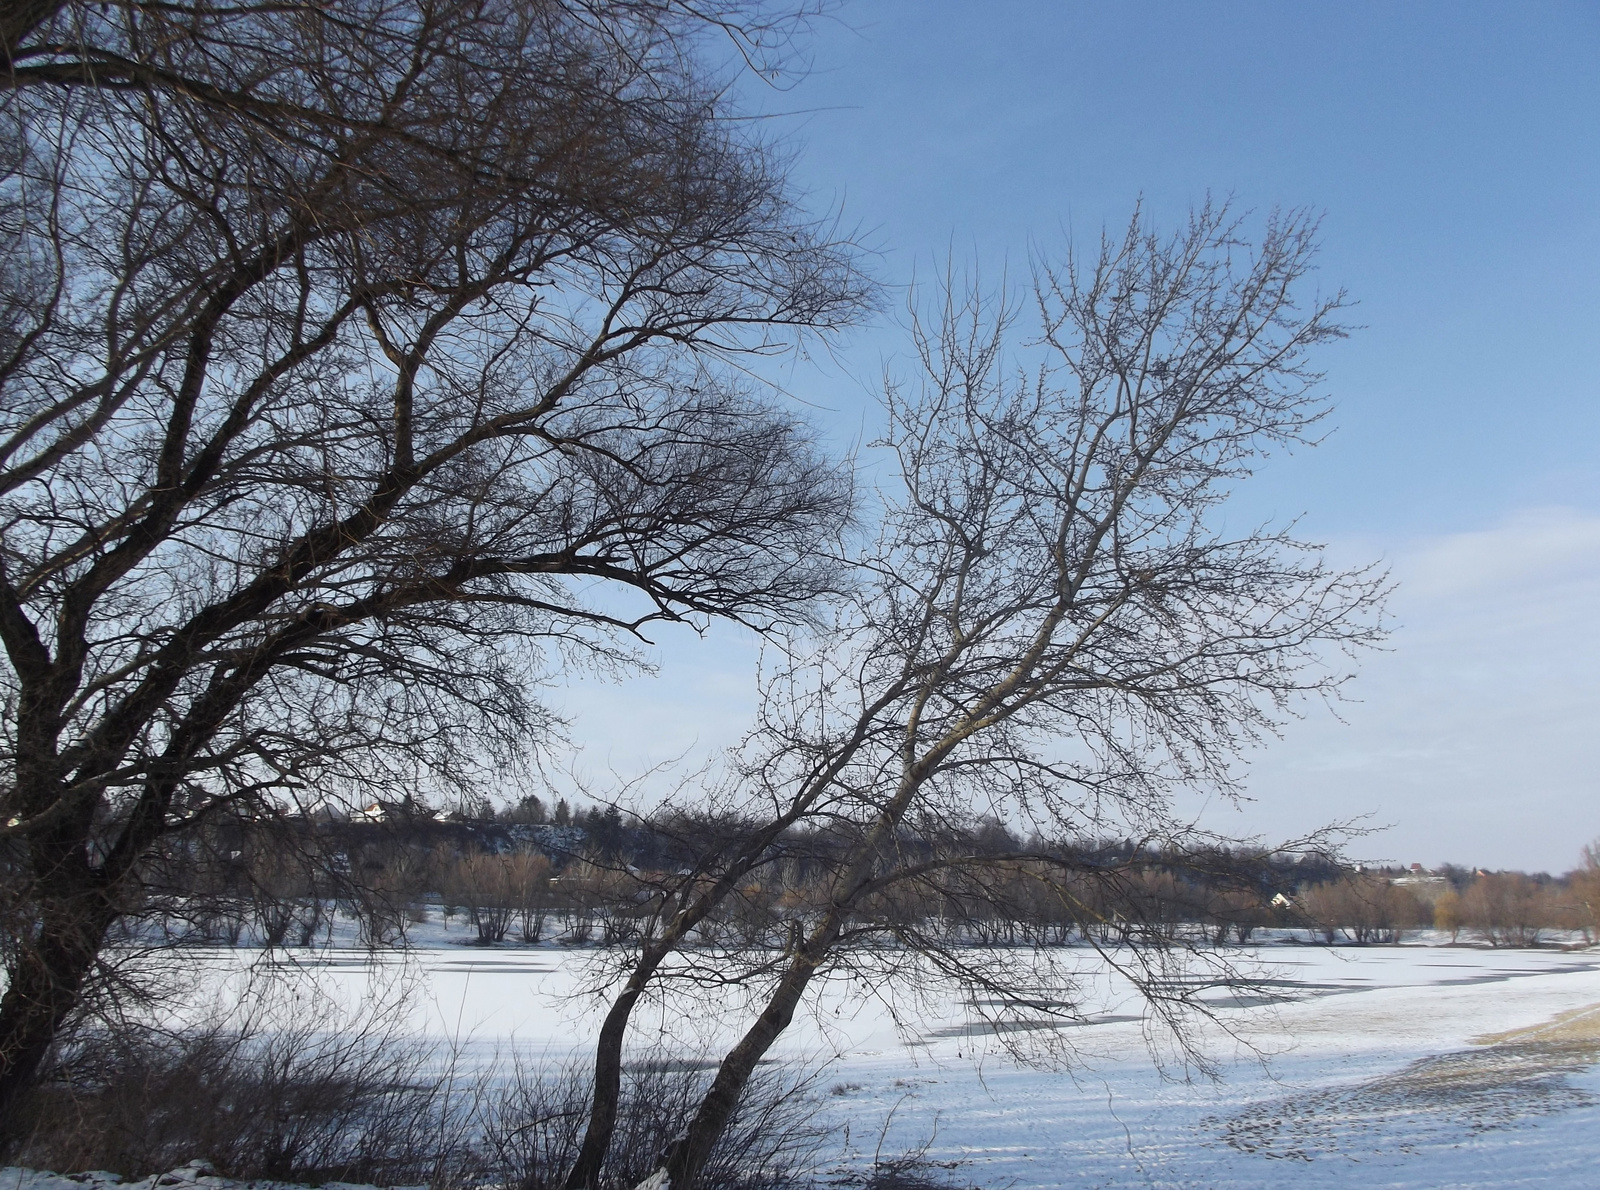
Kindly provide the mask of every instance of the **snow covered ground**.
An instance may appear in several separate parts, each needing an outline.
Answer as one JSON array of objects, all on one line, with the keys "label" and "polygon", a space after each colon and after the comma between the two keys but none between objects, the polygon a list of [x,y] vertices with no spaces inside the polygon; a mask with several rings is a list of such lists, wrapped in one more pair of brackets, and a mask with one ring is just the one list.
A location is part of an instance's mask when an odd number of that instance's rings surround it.
[{"label": "snow covered ground", "polygon": [[[953,1183],[995,1188],[1070,1187],[1600,1187],[1600,951],[1482,949],[1428,945],[1347,949],[1278,945],[1235,954],[1262,980],[1243,1001],[1219,990],[1218,1023],[1204,1026],[1202,1040],[1219,1078],[1185,1069],[1155,1035],[1155,1050],[1131,990],[1088,951],[1080,956],[1097,998],[1086,1022],[1048,1033],[1069,1038],[1075,1061],[1068,1070],[1020,1066],[968,1005],[948,1000],[896,1024],[903,1001],[834,985],[780,1043],[787,1054],[818,1069],[825,1115],[838,1132],[840,1160],[869,1160],[922,1146]],[[595,1024],[593,953],[555,948],[481,950],[433,937],[428,945],[375,966],[364,951],[330,951],[307,961],[307,969],[350,996],[411,980],[414,1028],[452,1041],[470,1064],[515,1047],[557,1061],[583,1050]],[[712,1052],[731,1037],[740,1013],[703,1002],[689,1014],[696,1037],[676,1039]],[[214,969],[236,971],[244,952],[219,952]],[[647,1013],[637,1021],[646,1038],[667,1020]]]}]

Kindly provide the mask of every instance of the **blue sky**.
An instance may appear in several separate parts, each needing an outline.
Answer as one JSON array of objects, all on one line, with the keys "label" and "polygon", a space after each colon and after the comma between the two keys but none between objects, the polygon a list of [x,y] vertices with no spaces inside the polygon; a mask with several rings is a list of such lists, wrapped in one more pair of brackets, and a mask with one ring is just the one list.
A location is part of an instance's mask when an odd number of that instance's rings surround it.
[{"label": "blue sky", "polygon": [[[744,96],[795,156],[794,177],[818,209],[837,208],[872,244],[893,305],[945,255],[1020,279],[1029,256],[1124,223],[1138,198],[1167,226],[1210,192],[1251,210],[1307,205],[1324,213],[1320,284],[1350,291],[1358,332],[1323,355],[1337,430],[1321,448],[1274,462],[1239,496],[1241,516],[1293,517],[1343,559],[1387,558],[1401,584],[1393,651],[1370,662],[1341,721],[1315,712],[1254,762],[1250,806],[1217,822],[1241,833],[1291,834],[1332,818],[1367,813],[1390,829],[1360,845],[1375,858],[1565,869],[1600,828],[1600,626],[1600,4],[910,3],[855,0],[816,28],[809,75],[783,91],[747,85]],[[707,641],[664,636],[661,680],[572,689],[570,707],[588,764],[625,771],[682,751],[709,751],[735,738],[754,700],[753,644],[721,631]],[[841,442],[873,428],[873,382],[905,349],[892,315],[852,336],[833,359],[798,365],[786,380]]]}]

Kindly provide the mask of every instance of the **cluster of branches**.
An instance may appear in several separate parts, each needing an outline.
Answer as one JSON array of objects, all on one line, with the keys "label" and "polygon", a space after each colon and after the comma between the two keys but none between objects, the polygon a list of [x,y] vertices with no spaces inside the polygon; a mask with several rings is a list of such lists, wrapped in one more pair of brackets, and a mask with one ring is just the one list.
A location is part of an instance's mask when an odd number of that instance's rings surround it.
[{"label": "cluster of branches", "polygon": [[[970,921],[983,903],[1138,904],[1146,860],[1106,863],[1079,849],[973,847],[968,824],[985,814],[1046,839],[1121,838],[1198,865],[1211,846],[1175,809],[1181,790],[1237,795],[1236,762],[1304,698],[1338,691],[1343,657],[1377,637],[1383,577],[1327,568],[1315,547],[1273,528],[1228,531],[1221,504],[1267,452],[1310,440],[1325,409],[1311,354],[1340,334],[1341,295],[1307,296],[1317,228],[1304,212],[1247,223],[1210,204],[1165,236],[1138,215],[1085,257],[1037,260],[1026,303],[948,278],[936,310],[912,316],[919,378],[886,384],[884,453],[897,470],[876,501],[876,535],[852,556],[838,544],[856,509],[851,476],[750,379],[749,361],[857,318],[871,298],[849,245],[795,209],[774,156],[735,121],[697,40],[713,28],[757,58],[790,27],[753,7],[654,0],[396,0],[231,6],[39,0],[6,16],[0,187],[0,622],[7,988],[0,1000],[0,1117],[29,1083],[117,926],[139,912],[164,868],[192,867],[208,822],[277,820],[343,793],[469,783],[474,772],[514,763],[555,725],[530,693],[552,665],[625,661],[628,637],[653,620],[736,617],[782,637],[757,724],[711,799],[738,830],[703,829],[642,914],[597,1041],[592,1104],[567,1187],[596,1187],[617,1125],[622,1059],[634,1006],[668,987],[745,982],[760,1006],[655,1175],[657,1185],[694,1186],[760,1063],[819,978],[906,961],[1008,1010],[1074,1013],[1072,972],[1023,947],[976,948],[904,907],[923,897]],[[1178,1023],[1204,982],[1175,976],[1170,921],[1150,913],[1101,939],[1164,1019]],[[768,905],[762,929],[782,945],[690,954],[689,944],[762,882],[796,839],[812,843],[804,895]]]},{"label": "cluster of branches", "polygon": [[[755,870],[781,832],[802,821],[823,822],[841,840],[817,901],[790,916],[787,947],[760,967],[759,1010],[721,1064],[696,1117],[657,1171],[662,1184],[689,1187],[758,1063],[794,1017],[813,982],[858,962],[875,969],[887,952],[915,955],[923,982],[944,978],[985,1004],[1070,1015],[1080,995],[1071,972],[1027,948],[975,952],[913,928],[882,907],[905,888],[996,897],[1000,874],[1038,873],[1058,898],[1095,873],[1056,856],[911,849],[905,841],[947,838],[978,808],[1060,838],[1131,834],[1159,850],[1190,851],[1199,835],[1174,809],[1177,790],[1236,791],[1234,761],[1304,695],[1335,692],[1344,675],[1329,660],[1372,641],[1385,584],[1378,574],[1327,569],[1314,548],[1273,529],[1224,533],[1216,510],[1267,449],[1305,440],[1323,411],[1308,353],[1338,334],[1339,296],[1300,303],[1315,244],[1312,220],[1295,214],[1269,219],[1253,246],[1226,210],[1205,206],[1172,236],[1154,233],[1139,216],[1085,259],[1039,260],[1031,289],[1035,329],[1019,346],[1016,309],[1005,298],[949,283],[937,314],[913,325],[923,378],[886,389],[889,430],[881,445],[898,461],[900,488],[884,491],[880,533],[859,559],[860,582],[835,604],[824,628],[766,678],[760,721],[740,757],[733,789],[764,825],[711,865],[710,878],[639,948],[599,1034],[594,1112],[568,1190],[594,1185],[607,1143],[628,1016],[694,929]],[[1179,977],[1166,942],[1144,947],[1133,929],[1110,961],[1129,972],[1158,1016],[1179,1027],[1208,981]]]},{"label": "cluster of branches", "polygon": [[763,626],[836,584],[834,537],[851,516],[851,476],[814,446],[807,428],[749,380],[751,360],[858,318],[871,296],[850,244],[796,208],[774,157],[731,112],[696,46],[707,30],[732,30],[749,53],[783,32],[752,6],[624,0],[386,0],[229,6],[65,0],[8,6],[0,35],[0,639],[0,834],[10,851],[8,983],[0,1003],[0,1114],[31,1078],[161,842],[221,811],[276,815],[305,791],[454,784],[521,760],[557,726],[532,693],[554,665],[618,663],[648,621],[732,616]]}]

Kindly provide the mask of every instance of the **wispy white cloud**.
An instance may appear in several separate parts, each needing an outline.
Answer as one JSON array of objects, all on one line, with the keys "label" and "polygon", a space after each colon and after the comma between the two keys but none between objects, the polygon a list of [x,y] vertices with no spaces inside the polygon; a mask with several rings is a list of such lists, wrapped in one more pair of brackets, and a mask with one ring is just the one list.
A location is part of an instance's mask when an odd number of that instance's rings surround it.
[{"label": "wispy white cloud", "polygon": [[1332,715],[1311,713],[1255,761],[1249,784],[1255,802],[1236,818],[1270,832],[1289,833],[1320,821],[1364,813],[1391,829],[1360,845],[1375,856],[1427,862],[1440,860],[1560,870],[1575,864],[1580,845],[1600,833],[1600,777],[1595,766],[1600,717],[1600,516],[1557,507],[1524,511],[1483,529],[1407,543],[1390,551],[1398,589],[1394,603],[1397,625],[1389,652],[1367,659],[1338,723]]}]

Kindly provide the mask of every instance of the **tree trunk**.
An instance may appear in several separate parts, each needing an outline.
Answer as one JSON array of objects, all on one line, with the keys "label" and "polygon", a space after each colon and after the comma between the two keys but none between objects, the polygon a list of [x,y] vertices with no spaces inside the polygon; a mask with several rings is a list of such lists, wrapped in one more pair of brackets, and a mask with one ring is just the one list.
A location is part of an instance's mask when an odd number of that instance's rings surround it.
[{"label": "tree trunk", "polygon": [[[91,804],[79,807],[30,839],[17,885],[11,891],[14,935],[7,939],[6,990],[0,998],[0,1146],[15,1142],[16,1115],[63,1025],[78,1006],[109,929],[119,915],[117,890],[132,870],[132,861],[155,836],[166,802],[147,808],[142,804],[100,865],[90,863]],[[30,795],[17,799],[25,807],[49,807],[66,795],[57,782],[36,778]],[[170,798],[170,784],[149,791]]]},{"label": "tree trunk", "polygon": [[813,933],[785,971],[762,1013],[723,1061],[714,1080],[684,1136],[674,1143],[665,1160],[666,1184],[672,1190],[690,1190],[723,1133],[760,1059],[788,1026],[801,997],[822,960],[837,939],[843,914],[835,909]]},{"label": "tree trunk", "polygon": [[563,1184],[563,1190],[595,1190],[615,1128],[619,1105],[623,1046],[632,1009],[660,966],[737,885],[737,880],[754,868],[773,841],[800,817],[809,801],[799,797],[788,810],[748,841],[743,851],[710,888],[688,903],[671,921],[658,941],[646,944],[636,967],[607,1015],[597,1041],[591,1114],[578,1157]]},{"label": "tree trunk", "polygon": [[597,1040],[591,1112],[579,1153],[564,1182],[564,1190],[591,1190],[598,1185],[600,1173],[614,1133],[619,1108],[623,1045],[632,1009],[669,949],[664,947],[648,947],[641,955],[640,961],[606,1016]]},{"label": "tree trunk", "polygon": [[18,949],[7,968],[8,984],[0,1003],[0,1142],[14,1141],[13,1116],[28,1092],[63,1023],[78,1004],[82,990],[114,915],[110,898],[97,890],[86,895],[52,898],[55,903],[46,905],[35,933],[18,941]]}]

